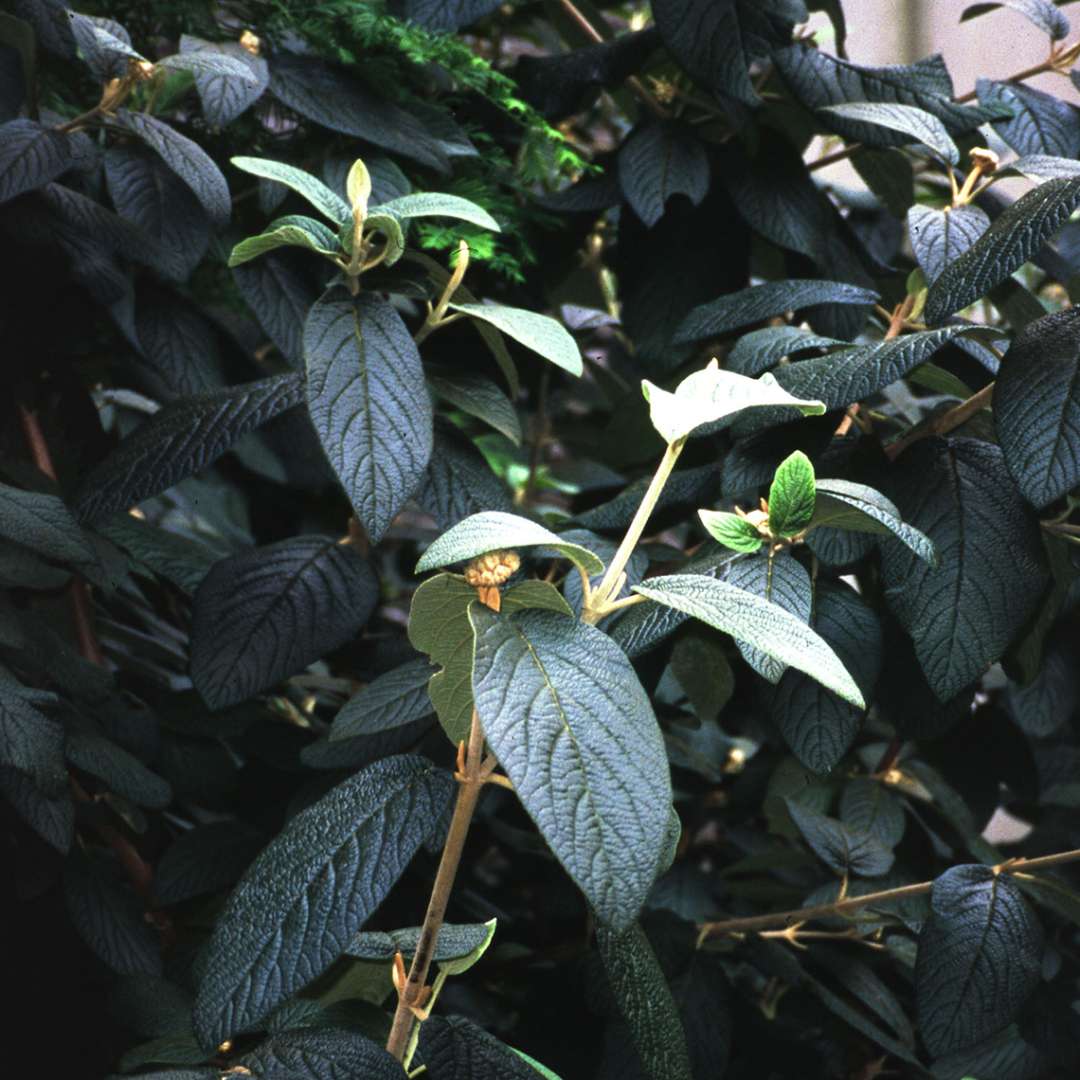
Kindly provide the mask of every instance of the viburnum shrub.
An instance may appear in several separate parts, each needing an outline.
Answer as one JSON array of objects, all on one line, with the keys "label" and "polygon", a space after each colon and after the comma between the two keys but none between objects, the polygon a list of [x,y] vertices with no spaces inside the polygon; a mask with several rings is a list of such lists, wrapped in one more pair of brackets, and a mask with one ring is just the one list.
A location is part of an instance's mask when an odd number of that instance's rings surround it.
[{"label": "viburnum shrub", "polygon": [[[652,3],[358,0],[116,0],[68,9],[62,0],[13,0],[0,15],[0,299],[7,383],[0,469],[0,812],[5,848],[6,1075],[477,1080],[753,1080],[895,1076],[1011,1080],[1075,1076],[1080,1059],[1080,309],[1080,111],[1067,100],[1080,45],[1065,6],[1038,0],[953,5],[957,19],[1048,38],[1047,61],[957,94],[941,57],[876,69],[849,61],[838,0],[659,0]],[[1057,73],[1062,98],[1028,84]]]}]

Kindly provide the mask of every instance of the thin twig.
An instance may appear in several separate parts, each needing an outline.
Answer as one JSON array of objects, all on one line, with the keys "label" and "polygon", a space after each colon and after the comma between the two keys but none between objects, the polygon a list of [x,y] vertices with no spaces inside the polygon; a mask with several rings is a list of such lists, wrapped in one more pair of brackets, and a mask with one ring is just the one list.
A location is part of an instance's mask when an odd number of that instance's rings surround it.
[{"label": "thin twig", "polygon": [[991,382],[960,404],[927,420],[884,448],[884,453],[892,461],[911,444],[927,437],[946,434],[960,426],[982,409],[990,405],[995,384]]},{"label": "thin twig", "polygon": [[[850,898],[831,903],[775,913],[702,923],[699,927],[699,943],[717,935],[755,932],[775,926],[789,925],[838,915],[874,904],[923,895],[931,891],[934,881],[927,881]],[[1041,857],[1010,860],[993,868],[996,873],[1028,872],[1080,861],[1080,848]]]}]

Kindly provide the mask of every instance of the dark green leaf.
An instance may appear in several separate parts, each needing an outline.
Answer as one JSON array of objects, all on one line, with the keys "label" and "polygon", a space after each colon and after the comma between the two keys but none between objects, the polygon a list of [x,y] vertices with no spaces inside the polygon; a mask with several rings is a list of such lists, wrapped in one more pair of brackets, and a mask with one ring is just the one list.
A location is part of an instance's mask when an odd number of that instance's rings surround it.
[{"label": "dark green leaf", "polygon": [[154,809],[164,809],[172,800],[171,786],[127,750],[89,728],[83,729],[69,730],[65,744],[66,758],[73,766],[102,780],[111,792],[139,805]]},{"label": "dark green leaf", "polygon": [[213,550],[185,537],[150,524],[125,512],[114,515],[96,524],[96,530],[131,556],[136,565],[171,582],[186,593],[193,594],[210,569],[216,558]]},{"label": "dark green leaf", "polygon": [[726,357],[724,368],[750,377],[754,377],[776,366],[784,357],[815,348],[831,348],[849,344],[830,337],[822,336],[801,328],[790,326],[770,326],[741,336]]},{"label": "dark green leaf", "polygon": [[114,120],[153,150],[193,192],[214,224],[220,227],[227,224],[231,215],[231,199],[226,181],[219,168],[200,146],[178,132],[168,124],[146,113],[118,109]]},{"label": "dark green leaf", "polygon": [[191,674],[194,685],[213,710],[238,703],[294,674],[352,638],[366,622],[378,598],[377,582],[369,565],[352,547],[321,536],[301,536],[246,551],[216,563],[196,592],[192,616]]},{"label": "dark green leaf", "polygon": [[1037,508],[1044,508],[1080,484],[1080,309],[1071,309],[1045,316],[1028,325],[1012,342],[1000,369],[994,392],[994,423],[1005,461],[1023,496]]},{"label": "dark green leaf", "polygon": [[639,923],[635,922],[620,933],[602,926],[597,929],[597,942],[611,989],[620,1012],[628,1024],[631,1036],[648,1080],[691,1080],[692,1075],[685,1035],[677,1006],[655,953]]},{"label": "dark green leaf", "polygon": [[416,721],[430,714],[433,710],[427,687],[434,670],[427,660],[421,658],[402,665],[377,678],[348,700],[334,718],[330,733],[331,742],[365,735],[369,735]]},{"label": "dark green leaf", "polygon": [[0,483],[0,535],[35,551],[40,555],[77,566],[94,565],[97,561],[97,556],[75,518],[58,496],[41,493],[25,491]]},{"label": "dark green leaf", "polygon": [[[770,714],[788,745],[802,764],[817,773],[829,773],[845,755],[858,733],[863,713],[802,672],[787,670],[769,698]],[[870,701],[877,682],[882,654],[882,634],[876,614],[854,591],[842,583],[819,580],[815,588],[812,627],[833,650],[854,678],[866,701]]]},{"label": "dark green leaf", "polygon": [[354,1031],[325,1029],[321,1030],[288,1032],[274,1035],[238,1061],[239,1067],[264,1080],[401,1080],[402,1066],[381,1045],[365,1035]]},{"label": "dark green leaf", "polygon": [[400,15],[428,29],[438,31],[451,31],[461,29],[492,13],[498,6],[497,0],[392,0],[392,13]]},{"label": "dark green leaf", "polygon": [[0,667],[0,763],[26,775],[45,796],[55,798],[64,792],[67,781],[63,758],[64,734],[61,725],[40,710],[56,703],[57,699],[54,694],[24,686],[6,669]]},{"label": "dark green leaf", "polygon": [[130,61],[145,59],[132,47],[130,35],[124,27],[113,19],[82,15],[74,12],[67,12],[71,28],[83,60],[101,83],[125,74]]},{"label": "dark green leaf", "polygon": [[[431,959],[442,966],[452,966],[468,960],[478,960],[493,938],[495,931],[495,919],[487,923],[467,924],[442,924]],[[365,931],[357,935],[348,946],[347,954],[357,959],[392,961],[396,953],[400,952],[407,958],[414,955],[423,930],[421,926],[390,931]]]},{"label": "dark green leaf", "polygon": [[1011,877],[985,865],[953,866],[935,880],[931,896],[931,915],[920,933],[916,971],[916,999],[920,1033],[928,1049],[937,1056],[969,1047],[995,1034],[1011,1022],[1039,983],[1043,944],[1041,928]]},{"label": "dark green leaf", "polygon": [[27,775],[13,768],[0,766],[0,793],[11,805],[17,814],[43,839],[62,854],[67,854],[70,849],[74,833],[74,806],[70,793],[65,789],[54,799],[45,795]]},{"label": "dark green leaf", "polygon": [[1067,220],[1080,201],[1080,178],[1049,180],[1023,196],[1005,210],[970,248],[946,268],[929,290],[924,313],[925,321],[931,325],[943,322],[948,316],[981,298],[1036,254],[1042,246]]},{"label": "dark green leaf", "polygon": [[675,343],[692,342],[723,334],[731,330],[780,315],[787,311],[822,304],[840,304],[873,305],[878,299],[878,295],[870,290],[838,282],[810,280],[789,280],[770,282],[738,291],[693,309],[677,329]]},{"label": "dark green leaf", "polygon": [[314,304],[304,326],[304,350],[307,366],[309,411],[324,450],[369,537],[376,543],[420,482],[433,448],[432,409],[416,345],[399,315],[386,301],[366,292],[352,298],[335,289]]},{"label": "dark green leaf", "polygon": [[85,476],[75,499],[80,517],[93,522],[159,494],[209,467],[244,435],[303,401],[304,387],[302,376],[291,373],[175,401],[158,412]]},{"label": "dark green leaf", "polygon": [[483,421],[517,445],[521,443],[521,425],[513,404],[503,391],[491,380],[480,374],[463,371],[428,374],[428,383],[437,395],[455,407]]},{"label": "dark green leaf", "polygon": [[229,899],[211,938],[194,1013],[195,1029],[202,1045],[213,1050],[224,1040],[255,1025],[338,958],[399,877],[442,814],[454,787],[451,777],[421,757],[393,757],[366,767],[297,815],[252,864]]},{"label": "dark green leaf", "polygon": [[635,131],[624,143],[618,154],[619,182],[627,201],[648,227],[654,227],[662,217],[668,199],[677,194],[686,196],[697,206],[707,194],[710,175],[709,161],[703,144],[690,129],[671,123],[662,122],[649,124]]},{"label": "dark green leaf", "polygon": [[175,905],[196,897],[220,891],[234,884],[265,845],[265,838],[261,832],[239,821],[222,821],[195,827],[180,835],[165,851],[157,865],[154,881],[155,901],[162,906]]},{"label": "dark green leaf", "polygon": [[1080,155],[1080,112],[1070,103],[1022,84],[995,82],[981,78],[977,84],[979,101],[984,105],[1001,107],[1012,112],[1011,119],[997,121],[993,127],[1009,146],[1021,155],[1043,155],[1073,159]]},{"label": "dark green leaf", "polygon": [[785,799],[786,805],[803,838],[819,858],[839,875],[852,873],[865,877],[879,877],[891,869],[894,859],[893,853],[874,836],[819,813],[792,799]]},{"label": "dark green leaf", "polygon": [[449,425],[439,425],[436,431],[433,451],[422,482],[415,495],[416,503],[434,519],[437,529],[444,530],[479,512],[496,511],[507,513],[513,510],[513,502],[505,485],[492,471],[487,462],[471,440]]},{"label": "dark green leaf", "polygon": [[982,2],[973,4],[965,8],[961,16],[961,22],[972,19],[1001,7],[1011,8],[1019,12],[1050,36],[1052,41],[1062,40],[1068,35],[1070,28],[1068,19],[1051,0],[996,0],[996,2]]},{"label": "dark green leaf", "polygon": [[455,303],[449,305],[450,310],[462,313],[489,324],[561,368],[577,376],[581,375],[583,367],[580,351],[574,339],[560,322],[553,318],[526,309],[491,303]]},{"label": "dark green leaf", "polygon": [[540,1074],[510,1048],[488,1033],[463,1017],[452,1016],[447,1018],[435,1016],[420,1027],[420,1052],[429,1072],[440,1080],[536,1080]]},{"label": "dark green leaf", "polygon": [[534,610],[499,616],[474,603],[468,612],[476,631],[473,685],[477,710],[488,740],[523,803],[557,857],[587,897],[602,922],[617,929],[626,927],[637,915],[651,887],[671,816],[671,789],[663,741],[649,701],[625,655],[604,633],[565,616]]},{"label": "dark green leaf", "polygon": [[908,211],[907,222],[912,249],[929,284],[933,284],[945,269],[976,242],[990,226],[990,219],[982,209],[972,204],[943,210],[914,204]]},{"label": "dark green leaf", "polygon": [[279,252],[270,254],[254,262],[233,268],[232,275],[242,297],[251,308],[256,318],[273,342],[293,365],[299,366],[303,361],[303,327],[309,311],[319,294],[295,265],[296,255],[286,255]]},{"label": "dark green leaf", "polygon": [[314,176],[303,170],[285,163],[253,157],[239,156],[231,159],[232,164],[246,173],[281,184],[300,195],[336,225],[340,225],[350,219],[351,211],[348,203]]},{"label": "dark green leaf", "polygon": [[[926,146],[946,162],[956,166],[959,162],[959,152],[942,121],[935,116],[916,106],[889,102],[862,102],[856,101],[820,107],[819,114],[826,114],[826,120],[835,117],[869,126],[868,130],[878,127],[910,136],[908,142],[913,141]],[[895,139],[890,136],[882,142],[887,147],[895,144]],[[870,137],[867,141],[869,145],[875,145],[880,141]]]},{"label": "dark green leaf", "polygon": [[840,806],[840,818],[844,824],[875,837],[885,848],[892,849],[901,841],[905,830],[905,816],[903,804],[885,783],[868,777],[859,777],[848,781],[843,790]]},{"label": "dark green leaf", "polygon": [[208,123],[216,127],[223,127],[236,119],[261,97],[269,83],[269,70],[264,59],[251,53],[237,42],[210,42],[184,33],[180,39],[180,52],[177,63],[199,63],[203,65],[191,67],[204,116]]},{"label": "dark green leaf", "polygon": [[895,487],[891,492],[905,520],[924,531],[938,550],[939,564],[934,569],[898,541],[882,541],[882,580],[890,608],[913,639],[918,659],[934,692],[943,703],[980,676],[988,666],[999,659],[1038,603],[1047,579],[1037,520],[1020,496],[1005,467],[1001,451],[991,444],[963,438],[921,440],[899,458],[893,473]]}]

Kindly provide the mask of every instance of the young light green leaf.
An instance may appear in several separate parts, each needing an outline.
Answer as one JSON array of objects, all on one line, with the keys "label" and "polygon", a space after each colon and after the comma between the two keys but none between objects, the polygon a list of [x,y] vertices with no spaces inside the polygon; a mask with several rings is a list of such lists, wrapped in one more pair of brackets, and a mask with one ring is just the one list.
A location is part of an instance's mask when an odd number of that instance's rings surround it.
[{"label": "young light green leaf", "polygon": [[811,523],[813,527],[824,526],[880,535],[893,535],[919,557],[934,567],[937,563],[937,553],[933,542],[923,533],[902,521],[899,510],[887,497],[870,487],[849,481],[825,479],[817,481],[817,500]]},{"label": "young light green leaf", "polygon": [[664,743],[648,698],[625,654],[602,631],[563,615],[533,610],[499,616],[475,602],[468,611],[476,632],[473,683],[476,707],[488,741],[514,785],[516,793],[561,863],[583,892],[602,923],[619,931],[636,919],[653,881],[668,834],[672,796]]},{"label": "young light green leaf", "polygon": [[816,415],[825,412],[825,405],[819,401],[796,398],[783,389],[772,375],[767,373],[755,380],[720,368],[715,358],[703,370],[693,373],[682,380],[672,393],[642,379],[642,389],[650,408],[650,416],[654,427],[667,443],[672,444],[690,435],[694,430],[707,424],[726,426],[740,413],[749,409],[788,406],[796,408],[804,415]]},{"label": "young light green leaf", "polygon": [[294,817],[248,869],[228,901],[212,935],[192,1020],[201,1044],[208,1050],[260,1021],[335,961],[398,879],[412,857],[442,817],[455,785],[449,775],[419,756],[399,756],[381,760],[354,775]]},{"label": "young light green leaf", "polygon": [[795,451],[778,465],[768,496],[769,527],[774,535],[788,537],[796,535],[809,525],[814,513],[815,503],[815,477],[814,468],[809,458],[800,451]]},{"label": "young light green leaf", "polygon": [[959,162],[959,150],[941,120],[917,106],[880,102],[848,102],[820,107],[819,112],[837,116],[854,121],[887,128],[892,131],[911,136],[912,140],[925,145],[949,163],[955,165]]},{"label": "young light green leaf", "polygon": [[634,592],[693,616],[777,659],[782,663],[807,673],[844,699],[860,708],[865,708],[864,698],[856,683],[833,651],[821,637],[802,621],[779,606],[734,585],[698,574],[680,574],[650,578],[646,584],[634,586]]},{"label": "young light green leaf", "polygon": [[580,545],[563,541],[559,536],[530,519],[499,511],[489,511],[473,515],[460,522],[433,542],[416,565],[415,572],[420,573],[455,563],[464,562],[496,550],[540,546],[554,549],[592,575],[602,573],[604,565],[597,555]]},{"label": "young light green leaf", "polygon": [[243,171],[284,185],[303,197],[328,218],[339,225],[349,219],[351,213],[348,204],[316,177],[296,167],[283,163],[245,156],[231,158],[232,164]]},{"label": "young light green leaf", "polygon": [[701,509],[697,512],[705,528],[715,540],[730,550],[749,553],[756,552],[765,540],[752,523],[746,518],[733,513]]},{"label": "young light green leaf", "polygon": [[276,248],[284,246],[299,246],[325,256],[334,256],[338,247],[336,235],[319,221],[299,215],[292,215],[277,220],[263,233],[246,239],[235,245],[230,254],[227,265],[231,268],[240,265]]},{"label": "young light green leaf", "polygon": [[346,193],[350,206],[354,213],[359,211],[361,215],[366,215],[369,201],[372,191],[372,180],[364,161],[358,158],[354,162],[349,171],[346,178]]},{"label": "young light green leaf", "polygon": [[497,232],[501,231],[497,222],[486,210],[470,200],[451,194],[434,192],[430,193],[416,193],[403,196],[373,208],[373,212],[385,212],[392,213],[403,219],[423,217],[448,217],[466,221],[477,226]]},{"label": "young light green leaf", "polygon": [[576,342],[563,325],[553,318],[520,308],[488,303],[452,303],[448,306],[454,311],[460,312],[487,323],[553,363],[574,375],[581,376],[583,369],[581,355]]}]

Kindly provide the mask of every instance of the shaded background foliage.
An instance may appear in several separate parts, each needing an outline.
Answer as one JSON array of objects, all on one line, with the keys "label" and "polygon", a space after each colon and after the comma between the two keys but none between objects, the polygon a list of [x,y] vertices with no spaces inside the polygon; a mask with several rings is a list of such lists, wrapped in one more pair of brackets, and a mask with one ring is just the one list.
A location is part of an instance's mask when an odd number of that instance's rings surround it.
[{"label": "shaded background foliage", "polygon": [[[1034,883],[990,873],[988,866],[1078,847],[1075,490],[1080,482],[1075,319],[1080,112],[995,71],[961,102],[940,59],[879,70],[847,64],[838,2],[657,0],[651,11],[620,5],[463,2],[85,3],[73,22],[60,0],[14,0],[0,18],[0,219],[6,269],[0,316],[9,357],[0,467],[0,801],[6,857],[6,954],[18,980],[16,1032],[48,1019],[65,1037],[48,1051],[55,1072],[209,1075],[190,1023],[204,943],[242,872],[287,823],[369,763],[408,751],[448,768],[454,758],[427,696],[429,647],[406,633],[417,553],[438,534],[476,511],[518,509],[609,559],[663,447],[638,388],[642,377],[668,388],[709,358],[827,404],[825,417],[746,419],[690,441],[630,569],[631,582],[696,566],[793,610],[835,648],[871,705],[866,715],[811,680],[703,625],[641,604],[604,625],[632,659],[664,731],[682,833],[673,865],[655,883],[633,940],[616,951],[511,794],[495,788],[482,801],[450,912],[453,923],[499,922],[482,964],[446,987],[439,1003],[568,1078],[687,1075],[649,1008],[671,991],[694,1077],[973,1075],[993,1080],[1074,1074],[1080,881],[1068,866]],[[229,251],[279,214],[307,212],[294,192],[229,164],[239,154],[302,166],[343,198],[351,161],[367,161],[377,205],[412,191],[445,191],[478,203],[502,228],[424,217],[409,228],[414,254],[363,279],[415,331],[464,238],[473,296],[558,316],[586,357],[582,379],[462,319],[422,343],[434,451],[376,528],[340,486],[305,407],[305,319],[332,276],[313,254],[284,248],[230,269]],[[872,485],[938,546],[934,569],[897,540],[825,527],[765,567],[761,554],[723,559],[695,510],[753,506],[793,450],[812,458],[818,476]],[[385,1039],[389,962],[347,955],[240,1041],[241,1062],[261,1075],[352,1076],[374,1067],[341,1031]],[[856,926],[864,942],[718,938],[696,950],[696,923],[816,903],[936,878],[934,894],[873,907]],[[441,1018],[426,1024],[421,1053],[436,1079],[523,1067],[499,1045]],[[415,833],[416,859],[382,890],[366,930],[391,931],[420,921],[439,839]],[[963,184],[969,149],[990,144],[1023,176],[950,209],[949,160]],[[1056,41],[1056,68],[1070,71],[1068,6],[1034,2],[986,16]],[[855,166],[849,185],[817,183],[807,149],[823,133]],[[85,115],[138,58],[161,65],[120,108]],[[975,972],[960,992],[922,968],[951,950]],[[260,605],[290,614],[261,638],[244,636]],[[995,847],[983,835],[1002,810],[1026,824]],[[815,42],[800,29],[813,9],[831,20]],[[969,406],[997,375],[993,413]],[[552,575],[551,560],[533,557],[520,577]],[[480,1039],[463,1066],[456,1038]],[[580,582],[558,582],[576,607]]]}]

